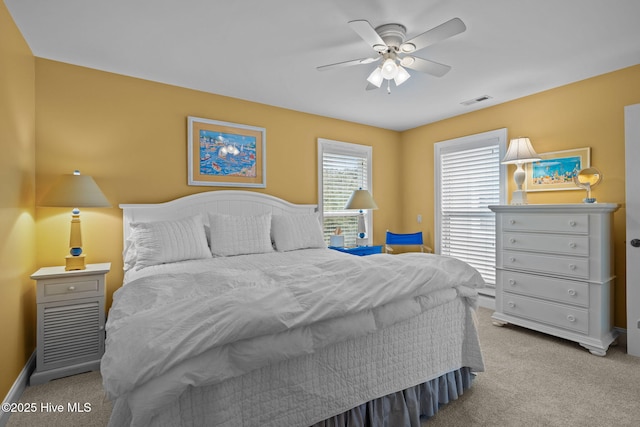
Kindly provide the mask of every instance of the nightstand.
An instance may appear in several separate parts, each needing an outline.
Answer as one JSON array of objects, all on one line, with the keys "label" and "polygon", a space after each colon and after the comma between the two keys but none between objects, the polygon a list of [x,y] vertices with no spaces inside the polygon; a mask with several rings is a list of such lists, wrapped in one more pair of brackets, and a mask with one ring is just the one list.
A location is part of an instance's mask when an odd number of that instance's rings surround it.
[{"label": "nightstand", "polygon": [[105,334],[104,330],[105,318],[105,276],[110,270],[110,262],[99,264],[88,264],[84,270],[65,271],[65,266],[41,268],[30,277],[36,281],[37,323],[37,342],[36,369],[29,380],[31,385],[44,383],[56,378],[99,369],[104,349]]},{"label": "nightstand", "polygon": [[339,247],[329,246],[329,248],[335,250],[359,256],[365,256],[369,255],[382,253],[382,245],[377,245],[375,246],[361,246],[348,248],[344,247]]}]

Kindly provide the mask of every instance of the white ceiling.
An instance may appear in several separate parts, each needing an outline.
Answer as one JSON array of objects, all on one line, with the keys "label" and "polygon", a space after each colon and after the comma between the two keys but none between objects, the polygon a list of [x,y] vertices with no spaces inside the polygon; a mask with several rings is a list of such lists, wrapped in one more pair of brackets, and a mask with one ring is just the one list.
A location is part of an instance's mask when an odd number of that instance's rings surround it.
[{"label": "white ceiling", "polygon": [[[185,0],[3,0],[35,56],[305,112],[391,129],[404,130],[640,63],[640,0]],[[468,26],[466,32],[419,51],[415,55],[454,67],[441,79],[409,70],[412,77],[387,95],[386,89],[365,92],[366,78],[376,64],[318,72],[316,66],[371,56],[374,51],[347,25],[349,20],[366,19],[375,27],[389,22],[405,25],[409,39],[456,16]],[[493,99],[466,108],[460,103],[487,94]]]}]

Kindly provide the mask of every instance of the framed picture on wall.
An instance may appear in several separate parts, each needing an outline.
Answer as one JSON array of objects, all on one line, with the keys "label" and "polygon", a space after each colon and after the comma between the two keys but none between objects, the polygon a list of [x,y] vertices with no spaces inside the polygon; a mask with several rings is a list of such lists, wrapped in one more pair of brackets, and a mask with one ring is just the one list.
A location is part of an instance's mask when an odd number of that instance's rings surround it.
[{"label": "framed picture on wall", "polygon": [[574,184],[573,178],[579,170],[590,167],[590,147],[539,154],[541,160],[526,164],[526,192],[539,191],[568,190],[582,190]]},{"label": "framed picture on wall", "polygon": [[222,186],[266,188],[266,132],[264,128],[194,117],[189,116],[188,121],[188,185],[203,186]]}]

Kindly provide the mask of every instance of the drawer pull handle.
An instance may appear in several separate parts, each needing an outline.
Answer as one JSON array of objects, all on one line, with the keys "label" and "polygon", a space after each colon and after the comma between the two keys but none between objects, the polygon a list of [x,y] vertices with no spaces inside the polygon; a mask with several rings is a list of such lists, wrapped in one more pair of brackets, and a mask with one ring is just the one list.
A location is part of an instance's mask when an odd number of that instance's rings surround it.
[{"label": "drawer pull handle", "polygon": [[509,261],[511,262],[515,262],[516,258],[515,260],[515,257],[509,257]]},{"label": "drawer pull handle", "polygon": [[508,302],[508,306],[512,308],[516,307],[515,306],[515,303],[513,301],[509,301],[511,302]]},{"label": "drawer pull handle", "polygon": [[571,315],[567,315],[567,320],[571,322],[575,322],[576,320],[575,316]]},{"label": "drawer pull handle", "polygon": [[517,222],[513,219],[512,219],[508,222],[512,225],[513,225]]},{"label": "drawer pull handle", "polygon": [[575,227],[576,225],[576,221],[575,221],[571,220],[573,221],[569,221],[569,225],[572,227]]},{"label": "drawer pull handle", "polygon": [[573,289],[568,289],[567,293],[569,294],[567,295],[574,296],[576,295],[576,291]]},{"label": "drawer pull handle", "polygon": [[515,286],[516,282],[514,279],[511,279],[510,278],[509,283],[511,286]]},{"label": "drawer pull handle", "polygon": [[76,287],[74,286],[69,286],[68,289],[70,291],[75,291],[76,289]]},{"label": "drawer pull handle", "polygon": [[513,244],[514,243],[516,242],[516,239],[514,238],[510,238],[509,242]]},{"label": "drawer pull handle", "polygon": [[569,242],[569,247],[572,248],[576,248],[577,244],[576,246],[576,243],[572,242],[570,244]]},{"label": "drawer pull handle", "polygon": [[569,267],[571,270],[576,270],[577,266],[573,264],[570,264]]}]

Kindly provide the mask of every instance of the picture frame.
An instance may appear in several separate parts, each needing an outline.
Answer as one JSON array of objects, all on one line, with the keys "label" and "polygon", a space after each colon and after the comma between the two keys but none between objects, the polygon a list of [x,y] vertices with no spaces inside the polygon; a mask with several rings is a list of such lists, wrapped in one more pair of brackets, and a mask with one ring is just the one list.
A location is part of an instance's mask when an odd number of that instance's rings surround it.
[{"label": "picture frame", "polygon": [[216,186],[266,188],[266,128],[188,116],[188,185],[197,186]]},{"label": "picture frame", "polygon": [[573,178],[579,170],[590,167],[590,147],[544,153],[539,154],[541,160],[526,164],[526,180],[525,187],[527,192],[566,190],[582,190],[574,183]]}]

